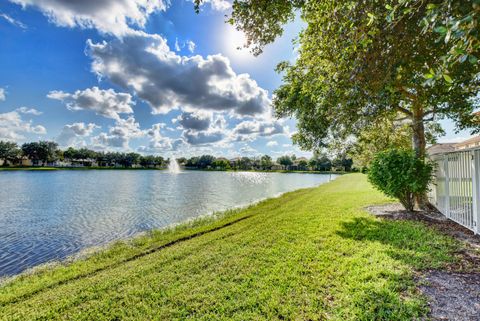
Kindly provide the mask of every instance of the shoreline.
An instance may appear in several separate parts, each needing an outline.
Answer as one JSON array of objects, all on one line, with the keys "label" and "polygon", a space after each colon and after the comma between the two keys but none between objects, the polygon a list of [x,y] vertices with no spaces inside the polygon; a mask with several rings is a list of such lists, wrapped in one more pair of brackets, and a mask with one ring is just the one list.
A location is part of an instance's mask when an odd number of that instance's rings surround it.
[{"label": "shoreline", "polygon": [[[76,171],[103,170],[140,171],[168,171],[168,168],[133,168],[111,167],[47,167],[0,167],[0,172],[4,171],[8,172],[9,171],[67,171],[71,170]],[[216,169],[203,169],[185,168],[180,169],[186,172],[191,171],[214,172],[248,172],[271,173],[282,173],[289,174],[287,173],[308,174],[335,174],[342,175],[357,172],[333,171],[319,171],[297,170],[234,170],[230,169],[226,170]]]},{"label": "shoreline", "polygon": [[108,242],[104,244],[90,246],[80,250],[80,251],[67,256],[62,259],[48,261],[28,268],[16,274],[0,276],[0,288],[19,277],[31,275],[39,273],[46,269],[62,266],[67,266],[78,261],[89,259],[91,256],[96,255],[102,252],[107,251],[117,243],[127,243],[125,244],[135,243],[135,239],[145,237],[157,233],[171,232],[172,230],[188,228],[201,224],[209,223],[226,218],[238,212],[244,211],[261,203],[267,201],[277,199],[286,194],[303,190],[314,189],[333,181],[339,177],[334,177],[327,181],[313,186],[300,188],[275,194],[269,197],[262,198],[249,203],[233,206],[224,210],[210,212],[178,222],[167,225],[163,227],[154,228],[138,232],[129,236]]}]

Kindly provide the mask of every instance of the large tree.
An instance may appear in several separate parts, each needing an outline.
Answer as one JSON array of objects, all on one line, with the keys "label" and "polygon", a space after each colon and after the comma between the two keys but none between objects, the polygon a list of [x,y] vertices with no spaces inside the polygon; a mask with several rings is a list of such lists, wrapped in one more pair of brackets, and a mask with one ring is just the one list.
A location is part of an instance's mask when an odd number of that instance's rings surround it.
[{"label": "large tree", "polygon": [[17,144],[13,142],[4,141],[0,141],[0,159],[3,160],[3,165],[6,166],[9,161],[11,162],[16,160],[20,158],[21,156],[22,151],[19,149]]},{"label": "large tree", "polygon": [[[418,157],[424,157],[426,145],[425,129],[428,124],[446,118],[453,120],[458,129],[471,128],[473,133],[479,131],[478,120],[472,113],[475,108],[474,98],[479,89],[479,65],[475,57],[479,47],[469,52],[465,63],[450,64],[448,68],[442,70],[441,79],[437,79],[437,70],[446,53],[452,50],[451,44],[438,34],[449,33],[438,26],[426,26],[424,20],[432,15],[433,8],[443,8],[456,1],[432,1],[435,6],[424,1],[388,0],[337,1],[331,0],[304,1],[270,0],[235,0],[233,6],[233,11],[228,21],[245,32],[247,43],[255,54],[261,53],[263,47],[282,34],[284,24],[294,19],[298,13],[307,25],[298,37],[299,55],[294,64],[280,63],[277,69],[284,74],[283,84],[275,91],[274,106],[279,116],[295,116],[298,121],[298,132],[292,139],[305,149],[315,149],[326,145],[331,138],[339,139],[358,134],[369,125],[387,117],[400,114],[403,121],[408,121],[412,130],[413,146]],[[473,8],[477,0],[462,1],[463,7]],[[456,4],[456,12],[462,7]]]},{"label": "large tree", "polygon": [[38,161],[42,161],[44,166],[47,162],[52,162],[58,160],[58,144],[54,142],[46,141],[35,142],[27,143],[23,144],[21,148],[24,155],[31,159],[35,165]]}]

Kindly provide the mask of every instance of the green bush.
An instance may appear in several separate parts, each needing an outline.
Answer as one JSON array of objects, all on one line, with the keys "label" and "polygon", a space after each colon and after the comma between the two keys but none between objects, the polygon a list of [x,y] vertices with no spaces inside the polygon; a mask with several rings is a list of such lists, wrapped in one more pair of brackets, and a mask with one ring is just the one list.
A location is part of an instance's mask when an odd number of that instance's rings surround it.
[{"label": "green bush", "polygon": [[405,208],[410,211],[414,210],[415,200],[415,196],[425,194],[428,190],[429,183],[431,182],[433,170],[433,164],[429,161],[418,159],[412,150],[391,149],[379,153],[375,156],[371,164],[368,175],[369,181],[378,189],[387,195],[398,199]]}]

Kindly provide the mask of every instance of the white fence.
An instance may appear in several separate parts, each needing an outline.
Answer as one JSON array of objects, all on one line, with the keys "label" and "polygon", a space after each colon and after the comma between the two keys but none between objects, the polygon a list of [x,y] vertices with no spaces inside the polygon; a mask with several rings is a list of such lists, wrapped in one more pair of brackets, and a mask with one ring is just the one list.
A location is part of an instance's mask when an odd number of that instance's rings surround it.
[{"label": "white fence", "polygon": [[457,151],[448,153],[432,155],[431,158],[437,165],[435,171],[435,178],[430,190],[429,195],[430,202],[443,214],[448,218],[456,222],[478,234],[480,234],[480,169],[480,149],[474,150]]}]

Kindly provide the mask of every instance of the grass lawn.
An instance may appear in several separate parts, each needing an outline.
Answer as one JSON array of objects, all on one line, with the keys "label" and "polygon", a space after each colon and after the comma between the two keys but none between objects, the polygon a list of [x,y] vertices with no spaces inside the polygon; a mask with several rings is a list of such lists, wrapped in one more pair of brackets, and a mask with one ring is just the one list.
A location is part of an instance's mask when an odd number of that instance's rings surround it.
[{"label": "grass lawn", "polygon": [[0,167],[0,171],[22,171],[20,170],[27,171],[45,171],[56,170],[59,168],[51,167]]},{"label": "grass lawn", "polygon": [[0,288],[0,318],[4,320],[64,319],[101,320],[177,320],[191,319],[210,320],[223,319],[246,320],[408,320],[426,314],[425,302],[416,290],[413,277],[416,270],[441,267],[454,260],[453,254],[461,245],[417,222],[378,220],[362,210],[363,206],[389,201],[371,188],[362,174],[350,174],[316,188],[295,191],[242,210],[230,212],[216,219],[205,219],[163,232],[154,232],[126,243],[117,243],[108,250],[72,264],[41,270],[32,275],[20,277]]}]

